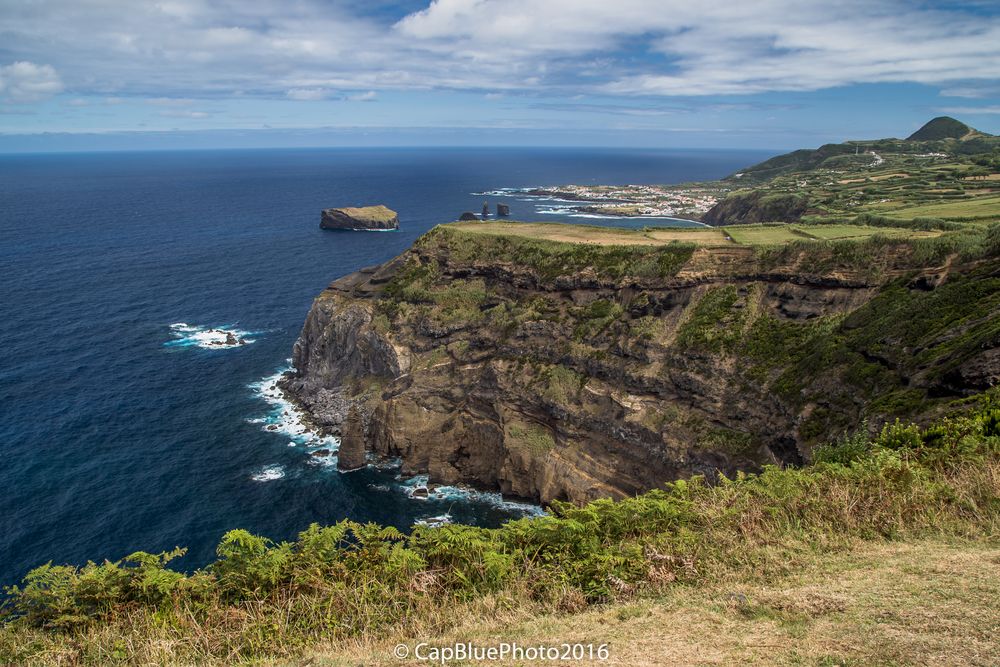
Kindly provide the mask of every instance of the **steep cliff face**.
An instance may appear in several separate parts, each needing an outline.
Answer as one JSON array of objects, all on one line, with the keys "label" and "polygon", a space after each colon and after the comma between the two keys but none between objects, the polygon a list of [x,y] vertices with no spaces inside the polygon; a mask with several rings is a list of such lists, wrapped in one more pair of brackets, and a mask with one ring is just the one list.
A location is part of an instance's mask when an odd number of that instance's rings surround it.
[{"label": "steep cliff face", "polygon": [[[829,249],[762,252],[747,248],[699,248],[680,244],[626,248],[554,243],[463,232],[445,227],[436,228],[396,260],[337,280],[316,299],[294,352],[295,373],[284,382],[318,422],[343,431],[344,452],[356,466],[366,451],[403,458],[405,473],[423,472],[439,483],[466,482],[543,502],[629,495],[693,473],[734,472],[807,459],[812,446],[865,416],[895,415],[996,381],[1000,281],[994,263],[914,269],[911,247],[884,241],[859,261]],[[926,315],[936,308],[965,323],[950,336],[940,327],[907,324],[914,310]]]},{"label": "steep cliff face", "polygon": [[702,216],[702,222],[715,226],[738,224],[749,224],[767,222],[797,222],[808,209],[808,199],[802,196],[782,193],[772,194],[759,190],[732,193],[717,203]]}]

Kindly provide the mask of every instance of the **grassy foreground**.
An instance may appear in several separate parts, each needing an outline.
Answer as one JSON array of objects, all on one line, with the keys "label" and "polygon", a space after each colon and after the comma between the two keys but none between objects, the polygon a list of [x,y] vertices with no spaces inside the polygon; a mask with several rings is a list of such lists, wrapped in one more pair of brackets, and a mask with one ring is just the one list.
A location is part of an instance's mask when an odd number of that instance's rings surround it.
[{"label": "grassy foreground", "polygon": [[[995,544],[1000,532],[1000,398],[993,391],[963,405],[957,414],[925,428],[900,423],[888,424],[872,439],[865,429],[817,451],[815,463],[800,469],[773,469],[712,484],[694,477],[622,502],[597,501],[583,507],[556,504],[550,517],[515,521],[495,530],[464,526],[418,527],[408,536],[390,528],[345,522],[329,527],[312,526],[294,542],[276,544],[238,529],[226,534],[218,548],[218,561],[191,575],[167,567],[174,554],[135,553],[120,561],[76,567],[45,565],[31,572],[4,602],[0,646],[0,664],[226,664],[296,658],[320,646],[443,635],[463,624],[516,613],[602,613],[603,605],[635,600],[637,620],[645,613],[644,596],[710,596],[734,579],[759,588],[801,570],[804,563],[824,567],[826,554],[884,547],[889,542],[938,538]],[[783,618],[780,603],[744,594],[733,599],[751,616]],[[941,579],[940,590],[946,596],[956,582]]]},{"label": "grassy foreground", "polygon": [[[800,555],[790,562],[788,574],[759,578],[754,571],[735,573],[698,586],[675,586],[667,590],[574,613],[537,611],[525,606],[469,616],[444,634],[341,642],[310,651],[302,658],[274,664],[331,667],[386,664],[415,665],[420,661],[392,661],[394,646],[401,641],[411,648],[422,641],[434,646],[449,646],[462,641],[488,646],[501,642],[553,646],[565,643],[608,644],[608,660],[596,664],[635,667],[669,665],[926,665],[963,667],[996,665],[1000,627],[1000,574],[1000,545],[966,540],[922,540],[914,541],[859,542],[850,550]],[[512,659],[489,664],[528,666],[535,663]]]}]

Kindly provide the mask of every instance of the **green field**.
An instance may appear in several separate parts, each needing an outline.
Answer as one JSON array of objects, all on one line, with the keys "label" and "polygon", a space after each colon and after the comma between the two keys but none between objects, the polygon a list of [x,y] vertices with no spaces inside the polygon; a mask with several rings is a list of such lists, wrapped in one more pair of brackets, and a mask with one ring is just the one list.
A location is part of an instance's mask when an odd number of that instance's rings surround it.
[{"label": "green field", "polygon": [[1000,219],[1000,196],[992,195],[986,196],[981,196],[971,199],[959,199],[947,202],[928,204],[891,210],[886,212],[896,217],[911,219],[918,217],[959,218],[974,217],[994,217]]},{"label": "green field", "polygon": [[880,235],[892,238],[916,238],[938,236],[940,232],[919,231],[901,228],[887,227],[876,227],[857,225],[835,224],[827,225],[795,225],[791,228],[802,235],[821,240],[865,239],[875,235]]},{"label": "green field", "polygon": [[771,246],[800,241],[821,241],[864,240],[876,235],[892,238],[927,238],[941,235],[939,231],[921,231],[903,228],[842,224],[795,225],[781,224],[743,225],[715,228],[698,227],[686,228],[651,228],[640,230],[556,223],[506,222],[467,222],[449,223],[448,228],[468,233],[604,246],[652,246],[676,243],[692,243],[704,246]]},{"label": "green field", "polygon": [[521,237],[567,243],[580,243],[598,245],[659,245],[674,242],[685,242],[706,245],[723,245],[731,243],[720,229],[703,227],[675,228],[658,228],[641,230],[585,225],[574,225],[558,223],[505,221],[501,222],[462,222],[450,223],[447,227],[469,233]]},{"label": "green field", "polygon": [[733,226],[724,228],[726,232],[735,243],[742,245],[779,245],[791,242],[805,240],[809,237],[796,231],[793,227],[786,225],[747,225],[745,226]]}]

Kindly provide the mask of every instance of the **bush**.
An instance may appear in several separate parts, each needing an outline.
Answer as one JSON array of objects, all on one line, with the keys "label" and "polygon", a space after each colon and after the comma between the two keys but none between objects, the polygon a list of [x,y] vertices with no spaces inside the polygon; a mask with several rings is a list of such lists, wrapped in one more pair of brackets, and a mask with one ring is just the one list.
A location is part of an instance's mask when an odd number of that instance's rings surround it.
[{"label": "bush", "polygon": [[73,663],[163,662],[163,645],[174,651],[169,662],[200,663],[210,659],[231,662],[294,654],[313,641],[405,628],[454,602],[488,599],[510,605],[576,599],[575,608],[679,581],[694,583],[750,566],[761,572],[786,568],[790,550],[832,547],[858,539],[883,539],[929,531],[983,535],[1000,527],[1000,407],[993,392],[964,403],[965,411],[923,428],[897,421],[884,426],[876,437],[869,438],[867,426],[816,452],[815,463],[799,469],[767,467],[759,474],[739,474],[733,479],[692,477],[623,501],[599,500],[580,506],[555,502],[548,516],[511,522],[495,530],[470,526],[416,527],[408,536],[393,528],[345,521],[329,527],[311,526],[293,542],[277,543],[239,529],[225,534],[218,548],[218,561],[189,575],[166,567],[183,549],[157,555],[138,552],[121,561],[75,567],[47,564],[30,571],[21,586],[8,588],[0,634],[0,663],[21,664],[57,652]]}]

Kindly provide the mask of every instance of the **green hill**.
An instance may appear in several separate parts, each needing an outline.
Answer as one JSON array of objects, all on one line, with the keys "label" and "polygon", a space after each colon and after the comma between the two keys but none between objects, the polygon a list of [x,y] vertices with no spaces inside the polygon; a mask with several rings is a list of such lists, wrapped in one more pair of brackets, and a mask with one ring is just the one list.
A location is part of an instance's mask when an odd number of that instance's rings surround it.
[{"label": "green hill", "polygon": [[980,133],[967,125],[951,117],[943,116],[934,118],[908,137],[907,141],[934,141],[946,139],[962,139],[971,134],[976,135]]},{"label": "green hill", "polygon": [[820,169],[840,169],[869,166],[873,158],[866,156],[871,151],[881,155],[914,156],[932,153],[944,153],[950,156],[971,156],[992,153],[998,146],[998,137],[982,132],[950,117],[939,117],[931,120],[906,139],[890,138],[863,140],[851,140],[840,143],[825,144],[815,149],[801,149],[777,156],[743,169],[729,178],[758,183],[783,175],[807,173]]}]

